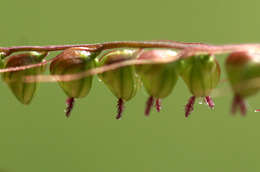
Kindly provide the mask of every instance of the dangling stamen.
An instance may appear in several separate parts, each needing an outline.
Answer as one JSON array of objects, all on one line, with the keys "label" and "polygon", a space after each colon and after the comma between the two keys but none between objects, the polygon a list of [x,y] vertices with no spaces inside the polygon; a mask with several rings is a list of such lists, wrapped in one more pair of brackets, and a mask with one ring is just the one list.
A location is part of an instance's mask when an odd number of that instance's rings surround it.
[{"label": "dangling stamen", "polygon": [[124,102],[122,98],[118,99],[118,104],[117,102],[118,110],[117,108],[118,112],[116,118],[117,119],[121,119],[123,110],[124,108]]},{"label": "dangling stamen", "polygon": [[156,108],[157,112],[160,112],[161,108],[161,99],[157,98],[159,99],[156,99]]},{"label": "dangling stamen", "polygon": [[185,117],[188,117],[193,110],[194,109],[194,105],[196,97],[194,96],[190,97],[190,99],[188,101],[188,102],[185,107]]},{"label": "dangling stamen", "polygon": [[75,100],[73,97],[71,97],[67,99],[66,102],[67,106],[65,111],[67,119],[69,117],[70,117],[71,112],[73,108]]},{"label": "dangling stamen", "polygon": [[237,95],[235,95],[233,99],[232,108],[231,112],[234,114],[237,110],[237,108],[240,108],[240,111],[241,115],[245,116],[247,111],[247,107],[245,102],[244,100],[241,96]]},{"label": "dangling stamen", "polygon": [[214,103],[211,97],[210,96],[206,96],[205,99],[206,102],[211,109],[214,109],[215,104]]},{"label": "dangling stamen", "polygon": [[240,108],[241,115],[245,116],[247,111],[247,107],[245,102],[240,96],[240,102],[239,100]]},{"label": "dangling stamen", "polygon": [[148,116],[149,116],[151,109],[154,103],[154,97],[152,96],[150,96],[147,101],[146,104],[145,115]]}]

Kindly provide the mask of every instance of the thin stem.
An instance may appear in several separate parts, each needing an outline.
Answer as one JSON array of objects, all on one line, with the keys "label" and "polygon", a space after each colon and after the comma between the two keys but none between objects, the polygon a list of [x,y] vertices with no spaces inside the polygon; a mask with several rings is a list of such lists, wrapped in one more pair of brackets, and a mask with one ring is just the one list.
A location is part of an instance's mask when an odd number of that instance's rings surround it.
[{"label": "thin stem", "polygon": [[242,44],[218,45],[214,45],[199,43],[187,43],[171,41],[167,41],[161,40],[163,41],[121,41],[109,42],[93,44],[86,44],[62,45],[40,46],[20,46],[4,47],[0,47],[0,51],[5,52],[9,55],[12,53],[22,51],[57,51],[64,50],[68,48],[77,47],[85,47],[89,48],[89,51],[100,51],[108,49],[119,48],[162,48],[185,49],[193,49],[193,50],[198,52],[213,53],[213,54],[220,53],[225,53],[237,51],[241,51],[251,49],[260,49],[260,44]]},{"label": "thin stem", "polygon": [[166,48],[183,49],[187,48],[196,47],[197,48],[201,46],[210,48],[211,46],[205,44],[191,43],[185,43],[169,41],[144,41],[140,42],[136,41],[118,41],[114,42],[109,42],[93,44],[87,44],[67,45],[61,45],[41,46],[22,46],[4,47],[0,47],[0,51],[8,52],[9,55],[14,52],[23,51],[57,51],[64,50],[68,48],[77,47],[85,47],[89,48],[89,51],[94,51],[98,50],[100,51],[108,49],[119,48]]},{"label": "thin stem", "polygon": [[[50,76],[42,75],[26,76],[24,80],[26,82],[48,82],[67,81],[71,81],[75,80],[80,79],[87,76],[99,74],[104,72],[113,70],[117,69],[121,67],[133,65],[147,64],[164,63],[168,63],[172,61],[174,61],[178,59],[182,56],[182,51],[175,56],[171,57],[171,58],[158,61],[144,60],[135,60],[137,59],[123,61],[106,65],[104,66],[91,69],[90,69],[86,71],[74,74],[58,75],[54,75]],[[29,64],[28,66],[17,67],[17,68],[0,69],[0,73],[13,71],[17,71],[18,69],[23,70],[22,67],[25,67],[30,68]]]},{"label": "thin stem", "polygon": [[[25,82],[47,82],[66,81],[70,81],[82,78],[87,76],[101,73],[115,69],[125,66],[134,65],[144,64],[165,63],[169,63],[177,60],[180,58],[187,58],[194,55],[199,54],[220,54],[233,52],[244,51],[256,51],[256,53],[260,52],[260,44],[242,44],[218,45],[214,45],[199,43],[187,43],[171,41],[119,41],[115,42],[109,42],[93,44],[64,45],[40,46],[22,46],[4,47],[0,47],[0,51],[8,55],[15,52],[24,51],[58,51],[73,47],[85,47],[89,51],[101,51],[109,49],[120,48],[166,48],[182,50],[176,55],[168,58],[164,58],[159,60],[131,60],[123,61],[100,67],[95,68],[82,73],[74,74],[59,76],[47,76],[45,75],[29,76],[25,78]],[[5,69],[0,69],[0,73],[15,71],[23,70],[36,67],[42,66],[48,64],[56,58],[54,58],[47,61],[36,64],[24,66],[16,67],[12,67]]]}]

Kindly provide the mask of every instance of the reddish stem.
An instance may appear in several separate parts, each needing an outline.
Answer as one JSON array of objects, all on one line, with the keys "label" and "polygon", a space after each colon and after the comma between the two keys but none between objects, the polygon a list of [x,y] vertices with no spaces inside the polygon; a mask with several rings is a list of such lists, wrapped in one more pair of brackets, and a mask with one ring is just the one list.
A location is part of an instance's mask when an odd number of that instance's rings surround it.
[{"label": "reddish stem", "polygon": [[157,112],[160,112],[161,108],[161,99],[157,98],[159,99],[156,99],[156,108]]},{"label": "reddish stem", "polygon": [[206,96],[205,99],[206,102],[211,109],[214,109],[215,104],[214,103],[211,97],[210,96]]},{"label": "reddish stem", "polygon": [[73,109],[75,100],[72,96],[70,99],[69,97],[66,101],[67,106],[65,111],[67,119],[69,117],[70,117],[72,109]]},{"label": "reddish stem", "polygon": [[[5,54],[7,58],[9,54],[10,55],[15,52],[24,51],[59,51],[67,49],[73,47],[83,47],[90,51],[94,51],[98,52],[109,49],[120,48],[166,48],[177,49],[181,50],[176,56],[170,57],[166,59],[156,61],[138,60],[129,60],[120,62],[113,64],[95,68],[82,73],[53,76],[39,75],[35,76],[31,76],[25,77],[25,82],[55,82],[58,80],[62,81],[64,80],[68,81],[75,80],[91,75],[93,75],[107,71],[116,69],[125,66],[141,64],[160,63],[168,63],[176,60],[180,58],[187,58],[197,54],[205,53],[210,54],[220,54],[237,52],[253,50],[260,50],[260,44],[246,44],[214,45],[199,43],[187,43],[171,41],[166,41],[160,40],[158,41],[123,41],[109,42],[93,44],[65,45],[38,46],[22,46],[4,47],[0,47],[0,53]],[[36,64],[17,67],[12,67],[5,69],[0,69],[0,73],[23,70],[36,67],[45,65],[54,59],[50,59],[50,60],[43,63]]]},{"label": "reddish stem", "polygon": [[121,119],[123,110],[124,108],[124,102],[122,98],[118,99],[117,107],[119,108],[117,109],[118,111],[116,118],[116,119],[120,120],[118,119]]},{"label": "reddish stem", "polygon": [[154,103],[154,97],[152,96],[150,96],[147,101],[146,104],[145,115],[148,116],[149,116],[151,109]]},{"label": "reddish stem", "polygon": [[198,43],[189,43],[179,42],[167,40],[160,40],[156,41],[121,41],[109,42],[93,44],[89,44],[67,45],[61,45],[39,46],[22,46],[4,47],[0,47],[0,51],[5,53],[9,55],[14,52],[23,51],[57,51],[64,50],[68,48],[77,47],[85,47],[89,49],[89,51],[93,51],[110,49],[117,48],[163,48],[186,49],[192,49],[195,51],[202,52],[206,52],[214,54],[217,53],[226,53],[236,51],[241,51],[251,49],[258,49],[260,48],[260,44],[237,44],[221,45],[217,45]]},{"label": "reddish stem", "polygon": [[185,107],[185,117],[187,118],[193,110],[194,109],[194,105],[196,97],[194,96],[190,97],[190,99],[188,101],[188,102]]}]

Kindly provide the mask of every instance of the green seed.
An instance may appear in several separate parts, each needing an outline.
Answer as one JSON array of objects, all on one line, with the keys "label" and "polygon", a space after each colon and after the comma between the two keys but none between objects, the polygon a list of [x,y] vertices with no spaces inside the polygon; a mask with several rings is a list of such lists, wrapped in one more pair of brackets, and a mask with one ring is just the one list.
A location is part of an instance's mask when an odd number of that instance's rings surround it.
[{"label": "green seed", "polygon": [[[99,74],[100,79],[104,82],[114,95],[118,98],[120,98],[126,101],[129,100],[136,95],[136,93],[139,87],[139,79],[135,71],[134,66],[127,66],[114,70],[105,72],[101,74]],[[120,61],[135,59],[137,50],[132,50],[126,49],[124,50],[118,50],[112,51],[106,54],[100,59],[99,66],[102,66],[111,64]]]},{"label": "green seed", "polygon": [[[168,96],[172,91],[177,82],[178,78],[177,69],[177,64],[178,63],[174,62],[173,63],[159,64],[154,64],[136,65],[136,70],[137,72],[140,76],[144,86],[149,95],[150,95],[156,98],[164,98]],[[142,51],[138,56],[138,59],[142,60],[161,59],[166,59],[173,56],[176,56],[177,52],[170,50],[144,50],[146,51]]]},{"label": "green seed", "polygon": [[209,96],[212,90],[216,87],[219,82],[220,78],[220,74],[221,72],[220,67],[218,63],[213,55],[198,55],[200,56],[195,56],[180,60],[180,74],[183,79],[188,87],[191,93],[196,97],[202,97]]},{"label": "green seed", "polygon": [[[50,66],[50,70],[51,74],[56,75],[61,75],[75,74],[80,73],[86,71],[95,67],[95,57],[99,54],[97,53],[88,51],[83,48],[71,48],[64,51],[56,57],[56,59],[52,62]],[[69,81],[64,81],[58,82],[60,86],[67,95],[68,97],[75,98],[82,98],[86,96],[89,92],[91,88],[93,76],[87,76],[89,77],[84,77],[80,79]]]},{"label": "green seed", "polygon": [[194,108],[195,99],[198,97],[202,97],[211,109],[213,109],[215,105],[210,95],[213,89],[216,88],[217,84],[219,83],[221,70],[220,71],[220,67],[218,63],[213,55],[200,55],[196,56],[188,57],[179,61],[179,71],[181,76],[189,89],[193,96],[191,96],[188,102],[185,107],[185,117],[188,117],[193,110]]},{"label": "green seed", "polygon": [[[29,104],[31,101],[33,97],[37,87],[37,83],[35,82],[30,83],[28,82],[24,82],[25,76],[34,75],[38,75],[44,72],[45,67],[36,67],[34,68],[12,72],[7,72],[2,75],[3,80],[8,86],[19,101],[24,104]],[[34,64],[40,63],[47,54],[46,52],[29,52],[29,53],[14,55],[8,58],[8,59],[4,66],[6,68],[12,67],[16,67]]]},{"label": "green seed", "polygon": [[255,94],[258,92],[260,88],[259,84],[255,84],[254,80],[260,77],[260,61],[259,63],[260,56],[252,53],[246,52],[237,52],[229,55],[226,60],[225,66],[227,73],[227,75],[233,90],[236,94],[242,97],[247,97]]},{"label": "green seed", "polygon": [[[124,105],[124,101],[127,101],[134,97],[139,87],[139,78],[135,71],[135,70],[134,66],[128,66],[109,71],[99,74],[99,78],[103,81],[110,90],[118,99],[118,113],[116,119],[120,119],[122,114]],[[136,56],[137,50],[123,49],[125,50],[116,50],[109,52],[102,57],[99,62],[99,66],[103,66],[112,64],[117,62],[134,59]]]}]

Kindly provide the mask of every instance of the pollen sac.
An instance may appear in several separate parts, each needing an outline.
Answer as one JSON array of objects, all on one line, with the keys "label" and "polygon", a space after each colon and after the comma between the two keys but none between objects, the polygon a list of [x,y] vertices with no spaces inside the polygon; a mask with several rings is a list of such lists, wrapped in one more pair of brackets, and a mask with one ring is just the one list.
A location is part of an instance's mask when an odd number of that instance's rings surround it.
[{"label": "pollen sac", "polygon": [[[25,78],[26,76],[37,75],[41,74],[45,71],[45,67],[43,66],[41,67],[37,67],[18,71],[10,72],[3,73],[2,78],[4,82],[8,85],[12,92],[19,101],[24,104],[29,104],[31,101],[33,97],[37,87],[37,83],[35,82],[25,82]],[[27,53],[14,55],[9,57],[5,63],[3,68],[17,67],[35,64],[42,62],[44,57],[49,53],[45,52],[29,52]]]},{"label": "pollen sac", "polygon": [[195,56],[189,57],[185,59],[180,60],[179,66],[180,72],[180,74],[190,91],[193,95],[189,100],[188,104],[185,107],[185,116],[188,117],[193,109],[194,101],[195,103],[195,98],[202,97],[206,103],[207,103],[210,108],[214,108],[214,103],[211,98],[210,95],[211,91],[216,87],[219,82],[220,78],[220,74],[221,72],[220,67],[218,63],[213,55],[197,55],[199,56]]},{"label": "pollen sac", "polygon": [[234,93],[234,97],[232,105],[231,112],[234,114],[239,109],[242,115],[245,115],[247,110],[246,109],[246,104],[244,100],[246,98],[250,96],[254,95],[258,92],[260,88],[259,84],[255,84],[258,83],[254,81],[260,77],[260,55],[252,52],[234,52],[229,55],[226,60],[225,66],[229,82],[231,85],[232,89]]},{"label": "pollen sac", "polygon": [[[95,61],[96,56],[100,53],[96,52],[91,52],[86,50],[86,49],[79,47],[75,48],[70,48],[65,50],[60,54],[57,56],[55,60],[51,63],[50,67],[50,71],[52,75],[58,75],[62,77],[62,75],[76,74],[84,72],[95,67],[96,62]],[[73,78],[69,81],[60,81],[58,82],[60,86],[68,97],[67,102],[66,116],[69,117],[71,111],[73,107],[74,102],[74,98],[82,98],[86,96],[90,91],[92,84],[92,82],[93,76],[88,76],[86,77],[81,77],[83,78],[73,80]]]},{"label": "pollen sac", "polygon": [[[147,105],[145,111],[145,115],[148,116],[150,112],[150,110],[154,103],[154,99],[156,99],[156,107],[157,111],[160,111],[161,107],[161,99],[167,97],[172,91],[175,86],[178,79],[177,64],[179,63],[175,62],[170,63],[150,64],[136,65],[136,70],[139,75],[141,78],[143,84],[147,92],[150,96],[147,101]],[[177,52],[173,51],[174,50],[158,49],[155,49],[151,50],[142,50],[138,55],[138,60],[163,60],[177,55]]]},{"label": "pollen sac", "polygon": [[[135,96],[137,91],[139,87],[139,78],[135,71],[135,70],[134,66],[126,66],[118,69],[113,70],[109,71],[99,74],[99,78],[104,82],[109,89],[118,99],[118,114],[116,118],[120,120],[123,109],[124,103],[124,102],[129,100]],[[136,57],[137,50],[127,49],[123,49],[125,50],[117,50],[111,51],[105,54],[100,58],[99,62],[99,66],[104,66],[113,64],[118,62],[122,62],[122,61],[135,59]]]}]

